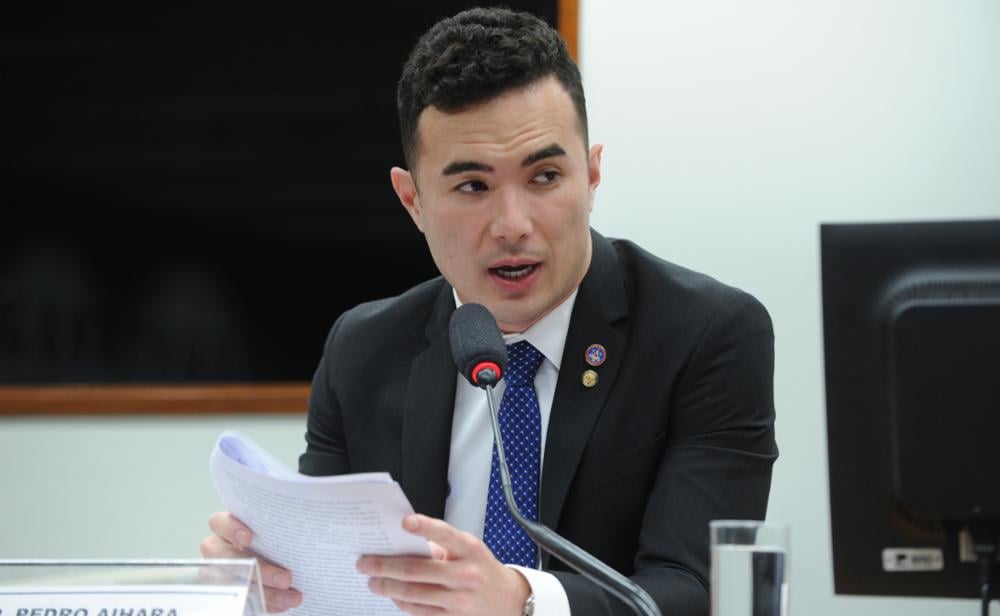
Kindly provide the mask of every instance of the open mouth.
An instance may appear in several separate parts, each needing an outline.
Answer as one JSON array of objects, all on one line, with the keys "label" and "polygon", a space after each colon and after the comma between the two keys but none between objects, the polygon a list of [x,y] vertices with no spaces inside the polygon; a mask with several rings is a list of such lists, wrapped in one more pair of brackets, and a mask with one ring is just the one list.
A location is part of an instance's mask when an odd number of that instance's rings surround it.
[{"label": "open mouth", "polygon": [[515,281],[523,279],[532,274],[539,266],[538,264],[524,264],[516,266],[502,266],[488,269],[491,273],[503,279],[511,281]]}]

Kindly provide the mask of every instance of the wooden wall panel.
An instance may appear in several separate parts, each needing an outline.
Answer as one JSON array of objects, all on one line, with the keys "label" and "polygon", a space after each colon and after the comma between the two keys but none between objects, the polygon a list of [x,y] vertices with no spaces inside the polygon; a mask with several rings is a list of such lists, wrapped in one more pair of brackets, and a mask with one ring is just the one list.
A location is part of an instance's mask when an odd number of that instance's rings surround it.
[{"label": "wooden wall panel", "polygon": [[172,414],[187,415],[240,413],[245,414],[281,413],[305,414],[310,388],[308,383],[270,383],[266,384],[209,384],[199,385],[181,384],[129,385],[60,385],[35,387],[17,386],[0,387],[0,416],[23,415],[91,415]]},{"label": "wooden wall panel", "polygon": [[[104,21],[85,9],[78,15],[51,14],[25,6],[0,31],[15,53],[0,57],[11,69],[13,97],[0,104],[4,117],[18,119],[0,153],[0,200],[27,204],[0,235],[6,247],[26,239],[64,251],[62,263],[75,263],[60,280],[45,277],[43,268],[21,267],[32,292],[18,292],[19,278],[0,279],[0,316],[7,315],[0,329],[0,416],[79,414],[305,413],[311,375],[326,330],[340,311],[364,299],[394,294],[434,272],[422,240],[385,185],[384,171],[399,158],[393,106],[396,74],[411,40],[396,30],[424,28],[440,16],[475,3],[448,1],[423,6],[423,23],[409,14],[368,22],[359,5],[350,11],[328,4],[322,19],[305,20],[291,8],[283,16],[292,27],[264,13],[252,13],[233,26],[224,13],[190,21],[179,11],[168,29],[153,28],[140,7]],[[127,294],[165,276],[155,268],[173,258],[161,255],[152,228],[180,255],[215,266],[211,274],[167,279],[193,290],[185,300],[212,298],[194,283],[224,280],[231,288],[216,321],[193,331],[150,328],[171,297],[140,298],[155,309],[130,329],[122,329],[139,311],[137,298],[95,325],[94,315],[105,309],[104,290]],[[556,24],[574,58],[578,58],[578,0],[507,2],[514,9],[533,10]],[[348,151],[344,161],[333,158],[349,131],[336,122],[370,107],[385,117],[367,125],[387,127],[385,134],[366,132],[370,147]],[[377,49],[386,57],[371,56],[382,73],[364,72],[364,87],[344,75],[352,63],[327,71],[344,50],[337,45]],[[394,263],[381,276],[359,275],[336,263],[369,260],[362,250],[374,251],[380,262]],[[380,40],[356,39],[336,22],[350,16],[361,29],[378,27]],[[73,325],[72,347],[56,346],[45,332],[65,330]],[[270,362],[259,365],[225,365],[224,358]],[[348,97],[366,92],[376,100],[359,105]],[[181,364],[168,358],[187,355],[206,365]],[[274,331],[259,329],[267,317],[275,321]],[[110,273],[116,264],[131,265],[129,271]],[[115,346],[126,346],[127,353],[112,356]],[[0,275],[5,272],[5,253],[0,252]],[[354,118],[348,127],[366,126]]]}]

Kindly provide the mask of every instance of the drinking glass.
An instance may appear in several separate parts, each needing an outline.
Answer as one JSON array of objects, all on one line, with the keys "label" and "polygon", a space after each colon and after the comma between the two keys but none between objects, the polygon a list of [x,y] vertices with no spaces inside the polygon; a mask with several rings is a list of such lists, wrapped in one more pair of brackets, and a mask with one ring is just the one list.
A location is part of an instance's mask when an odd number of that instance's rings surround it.
[{"label": "drinking glass", "polygon": [[712,616],[788,616],[788,572],[789,530],[787,525],[749,520],[718,520],[710,522],[711,566],[711,594]]}]

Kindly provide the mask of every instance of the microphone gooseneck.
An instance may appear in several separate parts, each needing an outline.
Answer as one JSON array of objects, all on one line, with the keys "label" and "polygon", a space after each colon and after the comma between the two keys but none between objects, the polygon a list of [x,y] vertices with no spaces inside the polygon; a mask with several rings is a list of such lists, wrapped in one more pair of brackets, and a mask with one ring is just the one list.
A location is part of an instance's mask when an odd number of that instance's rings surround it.
[{"label": "microphone gooseneck", "polygon": [[648,616],[663,616],[659,608],[648,593],[636,583],[544,525],[524,517],[516,504],[509,472],[505,458],[498,417],[498,412],[494,399],[492,385],[485,388],[487,395],[495,444],[496,444],[502,484],[506,504],[512,516],[525,531],[527,535],[543,549],[559,559],[633,608],[637,614]]},{"label": "microphone gooseneck", "polygon": [[[515,500],[509,470],[506,462],[499,422],[497,406],[494,399],[494,387],[503,375],[507,362],[506,346],[493,317],[485,307],[477,304],[465,304],[456,310],[451,319],[450,332],[453,356],[460,372],[470,383],[483,389],[486,394],[506,505],[512,516],[530,538],[542,549],[556,557],[633,608],[636,613],[648,616],[662,616],[660,609],[644,589],[628,578],[542,524],[526,518],[521,513]],[[499,370],[499,374],[484,365],[493,362]]]}]

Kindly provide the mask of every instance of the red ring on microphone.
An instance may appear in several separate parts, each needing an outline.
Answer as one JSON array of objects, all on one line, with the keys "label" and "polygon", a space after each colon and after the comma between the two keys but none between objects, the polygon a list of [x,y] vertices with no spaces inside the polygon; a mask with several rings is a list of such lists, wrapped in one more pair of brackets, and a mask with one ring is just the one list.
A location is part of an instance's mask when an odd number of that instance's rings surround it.
[{"label": "red ring on microphone", "polygon": [[501,368],[495,362],[489,361],[482,361],[473,368],[472,373],[473,381],[478,385],[478,377],[481,371],[487,369],[493,370],[497,376],[498,381],[501,377]]}]

